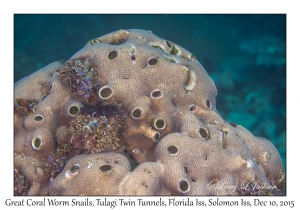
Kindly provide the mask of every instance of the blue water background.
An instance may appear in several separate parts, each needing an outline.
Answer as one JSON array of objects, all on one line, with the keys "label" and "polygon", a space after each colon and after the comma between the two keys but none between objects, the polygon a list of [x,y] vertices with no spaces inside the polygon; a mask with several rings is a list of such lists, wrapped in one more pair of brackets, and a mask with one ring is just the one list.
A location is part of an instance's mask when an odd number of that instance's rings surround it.
[{"label": "blue water background", "polygon": [[272,141],[279,151],[285,166],[286,166],[286,15],[236,15],[173,15],[169,14],[163,15],[22,15],[14,15],[14,78],[15,82],[24,77],[54,61],[67,60],[85,45],[89,40],[120,29],[143,29],[150,30],[159,37],[169,40],[183,47],[195,55],[215,82],[218,89],[217,102],[217,108],[220,113],[227,121],[234,122],[243,126],[257,136],[264,137]]}]

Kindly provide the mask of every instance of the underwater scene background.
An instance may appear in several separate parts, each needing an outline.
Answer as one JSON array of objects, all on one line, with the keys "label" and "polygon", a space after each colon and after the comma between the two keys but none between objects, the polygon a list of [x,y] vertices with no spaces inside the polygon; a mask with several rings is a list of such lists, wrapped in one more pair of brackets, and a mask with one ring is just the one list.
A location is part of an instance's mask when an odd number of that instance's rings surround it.
[{"label": "underwater scene background", "polygon": [[183,47],[195,55],[197,59],[203,66],[214,81],[218,90],[217,101],[217,109],[225,120],[239,124],[251,131],[254,135],[270,139],[279,151],[286,168],[286,14],[266,15],[261,14],[233,15],[173,15],[169,14],[163,15],[115,15],[111,14],[101,15],[34,15],[16,14],[14,18],[14,83],[54,61],[64,61],[68,59],[85,45],[89,40],[120,29],[140,29],[151,30],[155,35],[173,42]]}]

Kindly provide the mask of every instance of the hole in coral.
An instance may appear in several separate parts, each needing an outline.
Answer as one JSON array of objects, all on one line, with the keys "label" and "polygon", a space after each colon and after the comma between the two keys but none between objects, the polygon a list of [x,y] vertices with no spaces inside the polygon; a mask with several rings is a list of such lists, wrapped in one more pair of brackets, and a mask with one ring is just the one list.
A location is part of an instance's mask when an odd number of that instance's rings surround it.
[{"label": "hole in coral", "polygon": [[187,193],[185,192],[189,191],[190,185],[188,184],[190,183],[185,180],[181,180],[179,183],[179,190],[184,193]]},{"label": "hole in coral", "polygon": [[232,122],[229,124],[233,127],[237,127],[237,124]]},{"label": "hole in coral", "polygon": [[208,182],[212,185],[216,184],[220,181],[219,180],[218,178],[212,178],[210,182]]},{"label": "hole in coral", "polygon": [[118,54],[117,51],[113,50],[114,51],[110,51],[107,55],[107,57],[111,60],[112,60],[116,58]]},{"label": "hole in coral", "polygon": [[192,54],[190,56],[190,60],[195,61],[197,60],[195,56]]},{"label": "hole in coral", "polygon": [[101,42],[97,39],[94,39],[90,41],[90,43],[91,45],[96,44]]},{"label": "hole in coral", "polygon": [[207,155],[204,155],[204,160],[208,160],[208,159]]},{"label": "hole in coral", "polygon": [[69,115],[74,116],[78,114],[80,110],[78,106],[74,105],[73,105],[69,107],[68,111]]},{"label": "hole in coral", "polygon": [[177,155],[179,151],[179,149],[176,145],[172,145],[168,147],[167,148],[167,152],[171,155]]},{"label": "hole in coral", "polygon": [[113,91],[111,87],[107,86],[103,86],[99,91],[99,95],[101,99],[108,99],[113,95]]},{"label": "hole in coral", "polygon": [[79,172],[80,168],[79,165],[73,165],[70,170],[72,173],[76,173]]},{"label": "hole in coral", "polygon": [[211,109],[211,104],[210,100],[207,99],[206,102],[206,107],[209,109]]},{"label": "hole in coral", "polygon": [[168,48],[172,48],[172,46],[170,42],[171,41],[165,41],[166,44]]},{"label": "hole in coral", "polygon": [[148,63],[147,61],[148,65],[156,65],[158,63],[158,59],[156,58],[152,58],[148,59]]},{"label": "hole in coral", "polygon": [[136,60],[136,56],[133,54],[131,54],[130,57],[132,61],[135,61]]},{"label": "hole in coral", "polygon": [[142,115],[142,110],[138,108],[137,108],[133,110],[132,113],[132,117],[135,119],[139,119]]},{"label": "hole in coral", "polygon": [[164,50],[161,46],[156,44],[153,44],[150,46],[158,49],[164,51]]},{"label": "hole in coral", "polygon": [[171,47],[170,53],[174,55],[177,55],[179,52],[178,48],[174,45],[172,43],[172,49]]},{"label": "hole in coral", "polygon": [[38,150],[39,150],[42,144],[42,139],[40,137],[36,137],[32,139],[32,145],[33,149]]},{"label": "hole in coral", "polygon": [[200,128],[199,131],[201,137],[205,139],[207,139],[209,135],[207,130],[204,128]]},{"label": "hole in coral", "polygon": [[34,117],[34,121],[39,121],[37,122],[42,121],[44,120],[44,117],[41,115],[37,115]]},{"label": "hole in coral", "polygon": [[189,110],[191,111],[194,111],[197,107],[197,106],[193,104],[189,106]]},{"label": "hole in coral", "polygon": [[104,173],[107,172],[111,171],[112,167],[109,165],[103,165],[99,167],[99,170]]},{"label": "hole in coral", "polygon": [[151,93],[151,97],[155,99],[161,98],[163,94],[162,93],[160,90],[153,90]]},{"label": "hole in coral", "polygon": [[160,134],[158,133],[156,133],[153,138],[155,139],[153,140],[159,141],[160,137]]},{"label": "hole in coral", "polygon": [[164,129],[166,125],[165,121],[162,119],[157,119],[156,121],[155,119],[154,126],[155,128],[159,130],[162,129]]}]

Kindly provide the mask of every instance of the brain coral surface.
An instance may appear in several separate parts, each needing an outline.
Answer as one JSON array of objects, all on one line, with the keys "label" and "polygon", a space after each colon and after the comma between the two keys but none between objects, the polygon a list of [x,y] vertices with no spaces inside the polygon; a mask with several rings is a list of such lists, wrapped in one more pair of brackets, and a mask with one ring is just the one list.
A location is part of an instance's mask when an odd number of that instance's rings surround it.
[{"label": "brain coral surface", "polygon": [[83,48],[64,63],[54,62],[19,81],[15,84],[14,129],[15,134],[14,145],[14,195],[275,195],[284,192],[285,178],[282,162],[278,152],[270,141],[253,135],[240,125],[227,122],[220,116],[216,108],[217,89],[203,67],[190,52],[176,44],[158,37],[149,31],[139,30],[120,30],[92,40]]}]

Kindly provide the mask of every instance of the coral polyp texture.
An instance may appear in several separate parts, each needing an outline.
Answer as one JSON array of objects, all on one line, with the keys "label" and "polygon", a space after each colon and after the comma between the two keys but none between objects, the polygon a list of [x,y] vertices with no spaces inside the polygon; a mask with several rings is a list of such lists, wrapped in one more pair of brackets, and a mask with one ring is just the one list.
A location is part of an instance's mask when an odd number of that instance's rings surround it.
[{"label": "coral polyp texture", "polygon": [[221,117],[216,108],[217,89],[212,80],[194,55],[173,42],[159,38],[150,31],[138,30],[120,30],[89,41],[86,46],[64,63],[54,62],[19,81],[15,84],[14,125],[14,159],[15,195],[279,195],[285,192],[285,176],[283,166],[279,153],[270,141],[253,135],[241,125],[227,122]]}]

